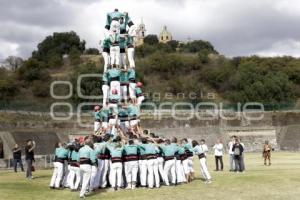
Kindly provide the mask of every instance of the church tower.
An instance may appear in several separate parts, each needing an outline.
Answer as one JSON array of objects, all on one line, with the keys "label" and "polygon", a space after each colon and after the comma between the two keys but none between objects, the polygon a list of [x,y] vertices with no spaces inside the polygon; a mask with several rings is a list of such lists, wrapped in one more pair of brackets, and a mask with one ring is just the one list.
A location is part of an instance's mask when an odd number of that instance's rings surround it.
[{"label": "church tower", "polygon": [[138,26],[138,33],[136,38],[135,36],[135,46],[138,46],[143,44],[144,43],[144,39],[146,35],[146,32],[145,25],[143,21],[143,19],[141,19],[141,23]]},{"label": "church tower", "polygon": [[162,43],[166,43],[172,40],[172,34],[167,30],[167,26],[165,25],[164,24],[163,29],[159,35],[159,42]]}]

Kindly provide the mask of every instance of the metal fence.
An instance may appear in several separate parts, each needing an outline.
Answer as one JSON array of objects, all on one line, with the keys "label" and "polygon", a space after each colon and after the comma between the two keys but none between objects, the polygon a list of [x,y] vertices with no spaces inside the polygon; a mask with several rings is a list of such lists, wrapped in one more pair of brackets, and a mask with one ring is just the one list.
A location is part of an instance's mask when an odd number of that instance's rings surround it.
[{"label": "metal fence", "polygon": [[[52,154],[48,154],[50,155],[39,155],[35,156],[35,162],[32,164],[38,169],[43,169],[52,168],[53,166],[54,155]],[[14,162],[13,158],[10,158],[6,159],[0,159],[0,170],[14,169]],[[23,156],[22,161],[24,168],[26,168],[26,161],[24,157]],[[17,165],[18,171],[20,171],[20,166],[19,164]]]}]

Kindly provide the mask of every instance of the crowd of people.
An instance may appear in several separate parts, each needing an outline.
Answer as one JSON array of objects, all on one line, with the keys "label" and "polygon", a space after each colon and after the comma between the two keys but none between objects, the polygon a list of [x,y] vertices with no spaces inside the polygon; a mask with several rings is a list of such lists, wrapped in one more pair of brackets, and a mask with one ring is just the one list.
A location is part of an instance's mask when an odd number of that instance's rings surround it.
[{"label": "crowd of people", "polygon": [[162,183],[168,186],[181,184],[191,182],[194,178],[194,165],[193,159],[194,155],[199,155],[201,170],[206,183],[211,183],[211,177],[206,164],[206,153],[208,149],[203,139],[199,145],[196,141],[192,141],[185,138],[180,140],[176,138],[168,139],[164,139],[148,133],[145,130],[141,135],[137,136],[130,132],[125,135],[118,129],[118,135],[114,136],[110,134],[106,134],[101,136],[86,136],[83,141],[77,140],[69,144],[58,143],[55,153],[56,157],[54,164],[54,172],[49,186],[54,189],[58,189],[62,187],[68,187],[73,191],[77,190],[81,184],[80,197],[84,197],[86,193],[93,191],[99,188],[105,188],[109,186],[114,191],[122,188],[133,189],[137,187],[159,188]]}]

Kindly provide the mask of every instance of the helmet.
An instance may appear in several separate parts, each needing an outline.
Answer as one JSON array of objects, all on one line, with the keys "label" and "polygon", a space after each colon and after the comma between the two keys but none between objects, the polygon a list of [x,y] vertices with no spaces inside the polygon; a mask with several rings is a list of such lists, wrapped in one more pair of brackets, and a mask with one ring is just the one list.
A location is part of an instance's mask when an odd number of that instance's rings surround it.
[{"label": "helmet", "polygon": [[94,108],[95,111],[99,111],[100,110],[100,106],[98,105],[97,104]]},{"label": "helmet", "polygon": [[143,87],[143,83],[141,82],[137,82],[136,86],[139,87]]}]

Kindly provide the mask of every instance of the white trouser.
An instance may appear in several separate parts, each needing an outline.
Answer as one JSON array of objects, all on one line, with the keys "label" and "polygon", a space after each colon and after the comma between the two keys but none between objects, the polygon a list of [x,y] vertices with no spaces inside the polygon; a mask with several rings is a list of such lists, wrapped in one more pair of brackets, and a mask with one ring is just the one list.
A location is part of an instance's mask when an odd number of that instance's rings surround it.
[{"label": "white trouser", "polygon": [[109,169],[109,165],[110,163],[108,159],[102,160],[104,159],[100,159],[99,167],[100,171],[100,184],[101,188],[105,188],[107,185],[107,174]]},{"label": "white trouser", "polygon": [[121,88],[121,99],[126,100],[128,99],[127,91],[128,92],[127,90],[128,86],[127,85],[123,85],[119,88]]},{"label": "white trouser", "polygon": [[207,167],[206,158],[201,158],[200,161],[200,169],[203,176],[206,180],[210,180],[211,178],[211,176],[209,172]]},{"label": "white trouser", "polygon": [[138,161],[129,161],[124,163],[125,167],[125,170],[126,180],[128,184],[136,183],[137,179],[138,165]]},{"label": "white trouser", "polygon": [[103,106],[106,106],[106,104],[108,101],[108,97],[109,89],[110,89],[108,85],[102,85],[103,100]]},{"label": "white trouser", "polygon": [[98,189],[99,185],[99,181],[97,184],[96,179],[98,171],[98,167],[94,165],[92,165],[91,172],[90,184],[89,186],[90,190]]},{"label": "white trouser", "polygon": [[81,164],[80,167],[81,174],[82,180],[82,184],[80,193],[80,197],[83,197],[84,195],[87,191],[89,184],[91,175],[92,167],[91,165],[87,164]]},{"label": "white trouser", "polygon": [[129,83],[129,96],[131,99],[136,98],[135,92],[136,84],[137,83]]},{"label": "white trouser", "polygon": [[186,182],[186,180],[183,167],[182,162],[181,160],[177,160],[176,158],[176,173],[177,183],[178,183]]},{"label": "white trouser", "polygon": [[68,165],[65,161],[65,164],[63,164],[63,170],[64,168],[63,173],[63,179],[62,183],[63,187],[69,187],[68,182],[69,173],[69,169],[70,165]]},{"label": "white trouser", "polygon": [[176,178],[175,163],[175,159],[170,160],[166,161],[165,160],[164,173],[164,180],[167,186],[168,184],[169,186],[169,177],[168,179],[169,172],[171,173],[172,181],[173,184],[177,183],[176,182]]},{"label": "white trouser", "polygon": [[122,163],[120,162],[114,162],[116,163],[111,163],[110,168],[109,180],[110,180],[111,187],[114,188],[117,186],[119,189],[122,185]]},{"label": "white trouser", "polygon": [[102,128],[107,129],[108,127],[108,122],[102,122]]},{"label": "white trouser", "polygon": [[147,183],[147,160],[139,160],[139,166],[140,174],[140,178],[141,186],[145,187]]},{"label": "white trouser", "polygon": [[186,175],[188,175],[190,173],[189,160],[188,158],[182,161],[182,163],[185,176]]},{"label": "white trouser", "polygon": [[68,185],[70,186],[70,189],[77,190],[81,180],[80,172],[80,168],[78,167],[70,166],[70,169],[68,183],[69,181]]},{"label": "white trouser", "polygon": [[101,123],[97,121],[95,121],[94,124],[94,132],[98,131],[101,127]]},{"label": "white trouser", "polygon": [[120,90],[121,92],[120,86],[120,82],[118,81],[111,81],[110,84],[110,90],[109,95],[112,95],[112,90],[115,90],[113,89],[117,90],[117,94],[120,95]]},{"label": "white trouser", "polygon": [[140,106],[144,100],[146,98],[143,96],[139,96],[137,99],[137,105]]},{"label": "white trouser", "polygon": [[50,187],[54,187],[58,188],[60,187],[60,183],[62,179],[63,175],[63,163],[58,162],[54,162],[53,165],[54,165],[54,169],[50,184]]},{"label": "white trouser", "polygon": [[110,57],[108,53],[106,52],[102,52],[102,54],[104,62],[104,71],[105,73],[110,63]]},{"label": "white trouser", "polygon": [[134,48],[128,48],[127,51],[129,64],[130,68],[135,68],[134,53]]},{"label": "white trouser", "polygon": [[111,65],[115,65],[119,66],[120,62],[120,47],[118,46],[111,46],[110,49],[110,63]]},{"label": "white trouser", "polygon": [[157,159],[158,165],[158,169],[161,177],[163,180],[165,176],[164,175],[164,168],[163,170],[164,165],[164,161],[163,157],[158,157]]},{"label": "white trouser", "polygon": [[154,184],[154,178],[155,180],[155,185],[158,189],[160,186],[160,180],[158,170],[158,166],[157,159],[149,159],[151,160],[147,160],[147,164],[148,180],[148,186],[149,188],[153,188]]},{"label": "white trouser", "polygon": [[126,53],[120,53],[120,67],[124,67],[122,68],[127,69],[126,58]]},{"label": "white trouser", "polygon": [[194,160],[193,159],[195,158],[191,157],[188,157],[188,159],[189,171],[192,173],[194,173]]},{"label": "white trouser", "polygon": [[97,171],[94,181],[94,185],[95,187],[93,188],[99,188],[100,185],[101,171],[100,167],[101,161],[100,159],[97,159],[98,167],[97,166]]}]

